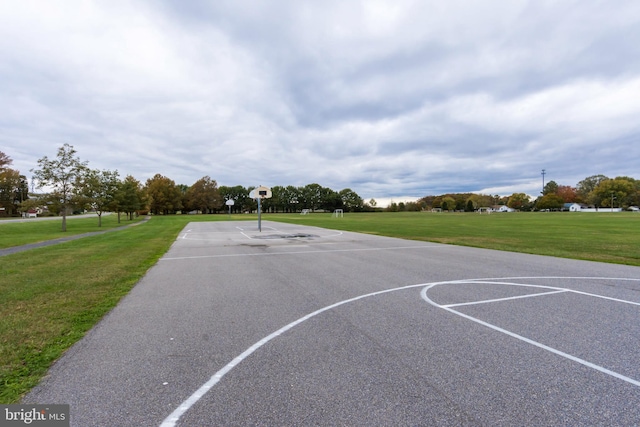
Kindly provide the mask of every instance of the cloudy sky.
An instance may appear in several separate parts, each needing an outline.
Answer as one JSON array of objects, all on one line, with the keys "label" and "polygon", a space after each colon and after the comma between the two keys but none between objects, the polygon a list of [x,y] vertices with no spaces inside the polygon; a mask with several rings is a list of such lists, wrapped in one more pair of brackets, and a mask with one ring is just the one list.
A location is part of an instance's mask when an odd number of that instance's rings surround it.
[{"label": "cloudy sky", "polygon": [[568,186],[594,174],[640,177],[640,1],[581,1],[336,0],[308,1],[0,0],[0,150],[13,159],[13,168],[28,176],[41,156],[55,157],[57,148],[68,142],[93,169],[118,170],[122,177],[129,174],[143,182],[158,172],[188,186],[207,174],[221,185],[305,185],[313,182],[337,190],[350,187],[364,198],[407,200],[447,192],[475,192],[506,195],[519,191],[537,196],[542,186],[541,169],[546,169],[545,180]]}]

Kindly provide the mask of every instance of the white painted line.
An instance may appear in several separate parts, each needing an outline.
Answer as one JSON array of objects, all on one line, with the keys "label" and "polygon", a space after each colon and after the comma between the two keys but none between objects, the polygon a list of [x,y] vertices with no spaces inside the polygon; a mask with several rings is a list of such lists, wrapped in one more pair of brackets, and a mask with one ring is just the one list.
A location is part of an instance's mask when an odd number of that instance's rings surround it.
[{"label": "white painted line", "polygon": [[572,290],[570,291],[573,293],[580,294],[588,296],[595,297],[599,298],[616,302],[619,302],[628,304],[640,306],[640,303],[626,300],[623,300],[615,298],[599,295],[580,291]]},{"label": "white painted line", "polygon": [[[631,378],[610,370],[598,365],[548,346],[520,335],[514,333],[499,327],[476,318],[436,303],[429,298],[427,294],[428,290],[436,286],[445,283],[437,283],[426,286],[421,292],[421,296],[423,300],[434,306],[472,321],[489,328],[507,335],[532,345],[550,352],[583,365],[634,385],[640,387],[640,381]],[[621,302],[636,304],[629,301],[619,300]],[[466,283],[477,283],[474,280]],[[459,284],[464,282],[457,281],[455,283]],[[513,284],[517,286],[524,286],[520,284]],[[596,297],[603,297],[598,295],[592,294]],[[567,291],[574,292],[568,288]],[[505,282],[504,285],[511,285]]]},{"label": "white painted line", "polygon": [[540,293],[531,294],[516,296],[495,299],[478,301],[445,305],[440,306],[446,308],[473,305],[505,301],[526,298],[542,296],[555,294],[559,293],[570,292],[569,290],[559,290],[555,291]]},{"label": "white painted line", "polygon": [[[448,283],[467,283],[471,284],[475,283],[484,284],[493,284],[538,288],[552,289],[560,291],[566,291],[574,293],[622,303],[640,306],[640,302],[637,302],[610,297],[602,295],[589,293],[566,288],[561,288],[541,285],[525,284],[510,282],[505,282],[495,281],[500,279],[474,279],[451,282]],[[605,280],[610,281],[614,280],[619,281],[629,281],[640,282],[640,279],[628,278],[616,278],[594,277],[568,277],[554,276],[552,277],[537,277],[539,278],[559,280],[559,279],[580,280]],[[524,279],[536,279],[536,277],[513,277],[509,278],[505,278],[505,280]]]},{"label": "white painted line", "polygon": [[[633,281],[638,282],[640,279],[636,278],[626,278],[604,277],[596,277],[574,276],[570,277],[564,276],[512,276],[514,277],[490,278],[471,279],[459,281],[460,282],[468,283],[472,282],[485,281],[510,280],[517,280],[540,279],[558,279],[581,280],[604,280],[611,281],[609,280],[626,281]],[[497,283],[502,283],[500,282],[494,282]],[[532,285],[526,285],[529,286],[534,286]]]},{"label": "white painted line", "polygon": [[238,226],[234,227],[239,230],[244,231],[244,229]]},{"label": "white painted line", "polygon": [[[426,295],[427,290],[437,285],[452,284],[481,283],[482,279],[470,280],[449,281],[411,285],[370,293],[349,299],[327,306],[302,317],[267,336],[254,344],[218,371],[204,384],[174,410],[162,423],[159,427],[174,427],[181,417],[194,405],[230,371],[248,357],[265,344],[305,321],[320,314],[346,304],[366,298],[414,288],[422,287],[421,295],[423,299],[434,306],[469,319],[499,331],[570,359],[636,385],[640,387],[640,382],[605,369],[591,363],[567,354],[499,328],[495,326],[439,305],[429,299]],[[511,284],[517,286],[528,286],[540,288],[548,288],[560,290],[566,290],[562,288],[558,288],[534,285]],[[602,280],[605,278],[580,278],[587,280]],[[576,279],[573,277],[555,277],[559,279]],[[486,283],[505,284],[504,282],[488,282]],[[605,280],[622,280],[615,278],[609,278]],[[640,282],[640,279],[625,279],[636,281]],[[490,280],[501,280],[498,278]],[[512,280],[517,278],[509,278]]]},{"label": "white painted line", "polygon": [[183,414],[187,411],[227,374],[231,370],[249,356],[261,347],[270,341],[303,322],[324,312],[349,303],[365,298],[405,289],[418,287],[423,285],[410,285],[405,287],[380,291],[360,296],[339,302],[325,307],[309,314],[289,324],[267,336],[254,344],[213,375],[210,379],[197,390],[164,420],[160,427],[173,427]]}]

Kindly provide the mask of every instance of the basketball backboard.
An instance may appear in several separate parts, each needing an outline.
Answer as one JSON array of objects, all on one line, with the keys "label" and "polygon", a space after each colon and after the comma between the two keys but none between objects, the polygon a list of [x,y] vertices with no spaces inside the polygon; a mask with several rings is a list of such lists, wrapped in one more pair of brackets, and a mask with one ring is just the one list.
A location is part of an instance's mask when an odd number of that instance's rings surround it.
[{"label": "basketball backboard", "polygon": [[272,196],[272,192],[270,188],[268,187],[263,186],[259,186],[250,192],[249,197],[253,199],[260,199],[271,198]]}]

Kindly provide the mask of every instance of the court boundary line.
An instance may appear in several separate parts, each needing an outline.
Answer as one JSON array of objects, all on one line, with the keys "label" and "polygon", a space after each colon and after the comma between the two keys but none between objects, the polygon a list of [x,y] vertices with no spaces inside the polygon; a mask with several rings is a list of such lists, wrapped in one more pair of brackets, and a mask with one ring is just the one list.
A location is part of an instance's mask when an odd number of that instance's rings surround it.
[{"label": "court boundary line", "polygon": [[[620,280],[640,282],[640,278],[636,279],[632,278],[553,276],[533,276],[529,277],[518,277],[483,279],[466,279],[416,284],[378,291],[351,298],[323,307],[296,320],[271,333],[254,344],[233,359],[229,363],[219,370],[185,400],[168,416],[163,421],[159,427],[174,427],[181,417],[190,409],[230,371],[264,345],[305,321],[332,309],[363,299],[393,292],[422,287],[420,295],[425,294],[428,289],[440,285],[463,284],[481,284],[489,280],[513,280],[536,279],[595,280]],[[475,318],[437,304],[429,300],[424,300],[431,305],[468,319],[480,324],[561,356],[640,387],[640,382],[589,362],[534,341]],[[531,285],[532,287],[574,291],[570,289],[539,285]],[[615,300],[615,299],[595,294],[583,293],[588,295]],[[620,300],[618,301],[640,305],[634,302]],[[504,282],[489,282],[496,284],[509,284]],[[530,286],[521,284],[512,284],[519,286]]]},{"label": "court boundary line", "polygon": [[[507,335],[529,344],[588,367],[636,386],[640,388],[640,381],[631,378],[590,362],[528,338],[461,312],[454,310],[447,306],[441,305],[436,303],[427,296],[428,290],[436,286],[448,283],[437,283],[426,286],[421,292],[421,296],[423,300],[432,305],[496,331]],[[567,292],[586,295],[603,299],[635,305],[640,305],[640,303],[629,301],[611,298],[595,294],[590,294],[578,291],[576,292],[570,289],[565,288]],[[505,282],[484,282],[470,281],[468,282],[456,282],[456,284],[467,283],[477,283],[500,284],[511,286],[529,286],[521,284]],[[542,294],[533,294],[529,296],[538,296]],[[535,285],[531,287],[540,287]],[[550,293],[542,293],[547,295]],[[555,287],[548,287],[553,289]]]}]

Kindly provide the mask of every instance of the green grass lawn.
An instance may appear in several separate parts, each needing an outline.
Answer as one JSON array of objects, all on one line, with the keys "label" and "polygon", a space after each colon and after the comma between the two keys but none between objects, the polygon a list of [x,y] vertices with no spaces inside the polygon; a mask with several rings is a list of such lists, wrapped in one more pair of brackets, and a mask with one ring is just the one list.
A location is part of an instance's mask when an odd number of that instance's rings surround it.
[{"label": "green grass lawn", "polygon": [[44,241],[89,232],[107,230],[130,224],[142,220],[142,216],[131,221],[127,220],[123,214],[121,217],[121,223],[117,223],[117,214],[102,215],[102,226],[98,228],[98,217],[85,217],[79,218],[67,217],[67,231],[62,233],[61,228],[62,221],[61,217],[55,219],[38,221],[36,220],[26,220],[30,222],[13,222],[0,220],[0,249]]},{"label": "green grass lawn", "polygon": [[626,213],[497,213],[491,214],[402,212],[398,213],[371,213],[347,214],[342,218],[334,218],[329,214],[289,215],[264,215],[262,218],[295,223],[409,239],[561,257],[640,266],[640,213]]},{"label": "green grass lawn", "polygon": [[[0,403],[15,403],[39,381],[52,363],[99,321],[140,279],[168,249],[184,226],[190,221],[224,221],[230,218],[226,215],[175,216],[156,216],[148,222],[114,232],[92,236],[61,244],[0,257]],[[303,215],[296,214],[263,214],[262,219],[412,239],[640,266],[640,213],[509,213],[493,215],[433,213],[375,213],[347,214],[342,218],[332,218],[330,213]],[[60,232],[60,221],[52,221],[0,225],[0,247],[4,247],[52,239],[73,233],[83,233],[129,224],[124,220],[118,225],[114,215],[103,218],[103,228],[97,228],[97,218],[69,220],[67,233]],[[233,215],[232,220],[256,220],[256,215]]]}]

